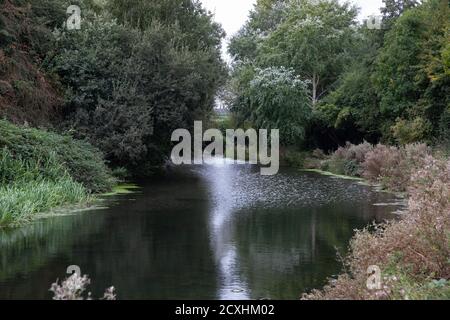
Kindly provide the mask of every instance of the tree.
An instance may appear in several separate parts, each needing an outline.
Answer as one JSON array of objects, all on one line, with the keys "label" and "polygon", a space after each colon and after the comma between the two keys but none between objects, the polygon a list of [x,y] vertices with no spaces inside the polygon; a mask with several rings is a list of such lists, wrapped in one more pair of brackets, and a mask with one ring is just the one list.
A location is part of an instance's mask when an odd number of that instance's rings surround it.
[{"label": "tree", "polygon": [[276,29],[286,16],[288,7],[289,0],[258,0],[254,9],[250,12],[249,19],[244,26],[240,29],[238,33],[231,38],[228,50],[231,56],[237,61],[242,61],[248,59],[255,59],[260,45],[267,36]]},{"label": "tree", "polygon": [[[390,31],[386,34],[385,43],[377,60],[375,76],[378,93],[381,98],[380,105],[380,110],[385,121],[385,137],[392,137],[391,127],[399,130],[402,124],[412,127],[418,123],[422,123],[426,126],[434,129],[422,131],[427,135],[418,138],[419,140],[428,139],[437,135],[440,120],[448,104],[449,75],[445,71],[445,63],[442,55],[448,42],[448,29],[450,25],[450,10],[446,1],[438,0],[431,0],[416,8],[406,11],[396,22]],[[397,121],[399,125],[395,127]]]},{"label": "tree", "polygon": [[213,48],[220,51],[221,41],[225,34],[221,26],[213,21],[212,15],[203,8],[201,2],[197,0],[109,0],[108,7],[114,16],[118,19],[120,23],[126,25],[143,30],[150,28],[155,22],[160,23],[166,26],[172,26],[176,25],[180,32],[179,40],[185,45],[194,50],[199,49],[209,50]]},{"label": "tree", "polygon": [[[172,131],[181,127],[187,128],[192,126],[194,120],[205,120],[212,111],[216,90],[223,82],[225,70],[216,39],[222,34],[212,24],[207,27],[210,17],[203,10],[189,10],[198,6],[197,2],[179,12],[179,19],[201,21],[189,29],[176,22],[170,23],[164,20],[171,15],[163,9],[160,19],[143,1],[141,7],[128,7],[126,2],[115,0],[111,3],[122,4],[124,17],[121,23],[113,19],[107,10],[93,15],[87,8],[81,30],[74,32],[59,31],[53,55],[47,61],[48,70],[57,74],[66,90],[65,117],[64,128],[72,129],[77,137],[87,139],[102,150],[113,165],[126,167],[134,174],[145,175],[151,173],[153,166],[159,166],[170,154],[171,145],[170,136]],[[149,24],[134,24],[134,13],[143,18],[150,17]],[[156,1],[150,4],[164,5]],[[197,38],[198,33],[204,36]]]},{"label": "tree", "polygon": [[306,0],[299,2],[294,2],[290,4],[288,16],[264,42],[257,60],[259,65],[266,66],[275,65],[292,67],[301,78],[310,81],[311,91],[310,97],[314,105],[331,89],[344,67],[350,60],[350,55],[355,39],[356,18],[357,10],[346,3],[342,5],[336,0],[318,2]]},{"label": "tree", "polygon": [[376,90],[373,77],[375,61],[383,42],[378,30],[368,29],[364,23],[356,32],[357,37],[356,48],[352,54],[352,60],[338,78],[336,87],[322,99],[316,111],[316,124],[314,128],[314,133],[324,132],[323,137],[314,137],[321,147],[332,148],[327,141],[333,141],[337,145],[350,141],[357,143],[363,139],[374,143],[378,142],[381,136],[379,103],[380,99]]},{"label": "tree", "polygon": [[281,143],[285,145],[300,144],[304,140],[306,127],[308,126],[311,115],[311,105],[307,93],[307,84],[296,75],[292,69],[287,69],[283,67],[270,67],[265,69],[256,69],[254,72],[254,77],[250,82],[248,90],[245,94],[248,102],[247,106],[249,115],[248,119],[258,128],[265,129],[279,129],[280,133]]},{"label": "tree", "polygon": [[385,29],[390,30],[393,25],[396,19],[397,19],[407,10],[417,6],[422,2],[419,0],[383,0],[384,6],[380,9],[383,16],[383,21]]}]

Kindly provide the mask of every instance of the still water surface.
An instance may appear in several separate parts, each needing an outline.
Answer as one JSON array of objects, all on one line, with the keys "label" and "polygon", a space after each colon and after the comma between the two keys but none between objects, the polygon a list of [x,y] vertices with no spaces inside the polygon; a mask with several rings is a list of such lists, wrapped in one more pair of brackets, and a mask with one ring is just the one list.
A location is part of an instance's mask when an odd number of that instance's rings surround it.
[{"label": "still water surface", "polygon": [[105,201],[106,209],[44,219],[22,228],[0,232],[0,299],[51,299],[48,289],[57,278],[63,279],[68,265],[77,265],[92,278],[91,292],[98,297],[104,288],[115,285],[119,299],[298,299],[303,291],[324,286],[327,278],[339,273],[340,265],[336,259],[336,249],[345,250],[355,228],[363,228],[371,222],[392,218],[392,212],[398,208],[390,204],[397,202],[394,196],[378,192],[354,182],[285,168],[277,176],[261,176],[258,168],[247,165],[214,165],[175,169],[170,176],[142,184],[142,190],[134,194],[117,196]]}]

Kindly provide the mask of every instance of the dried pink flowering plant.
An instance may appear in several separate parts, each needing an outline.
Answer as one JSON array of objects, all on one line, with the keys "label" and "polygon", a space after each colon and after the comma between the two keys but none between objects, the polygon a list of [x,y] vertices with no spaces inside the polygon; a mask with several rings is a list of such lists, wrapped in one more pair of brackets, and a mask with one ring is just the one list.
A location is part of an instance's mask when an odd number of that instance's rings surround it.
[{"label": "dried pink flowering plant", "polygon": [[[422,167],[411,174],[408,191],[410,196],[408,208],[403,214],[402,219],[375,226],[372,231],[368,229],[357,232],[350,245],[350,252],[344,262],[347,272],[341,275],[322,290],[317,290],[303,296],[304,299],[375,299],[444,298],[450,298],[450,161],[436,158],[428,155],[422,159],[423,163]],[[383,272],[383,286],[381,290],[369,290],[366,285],[368,277],[367,268],[372,265],[378,265]]]},{"label": "dried pink flowering plant", "polygon": [[385,188],[389,190],[403,192],[407,191],[411,181],[411,175],[424,166],[425,158],[431,154],[430,148],[424,144],[411,144],[401,147],[387,146],[379,144],[372,150],[368,152],[362,165],[363,171],[363,177],[372,182],[381,184]]},{"label": "dried pink flowering plant", "polygon": [[336,151],[332,156],[332,158],[341,160],[350,161],[354,161],[359,164],[363,163],[365,161],[366,155],[374,149],[374,146],[368,142],[364,141],[363,143],[356,145],[352,144],[348,142],[346,143],[345,147],[339,147]]}]

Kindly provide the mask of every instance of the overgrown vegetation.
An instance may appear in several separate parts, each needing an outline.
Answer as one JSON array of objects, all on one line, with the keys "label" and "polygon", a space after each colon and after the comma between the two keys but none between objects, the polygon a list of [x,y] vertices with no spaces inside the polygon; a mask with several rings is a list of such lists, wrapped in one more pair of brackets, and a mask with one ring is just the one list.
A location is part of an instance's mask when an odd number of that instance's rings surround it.
[{"label": "overgrown vegetation", "polygon": [[[220,120],[221,131],[229,126],[249,128],[280,129],[282,146],[290,150],[283,155],[288,164],[364,178],[391,191],[404,192],[410,196],[409,207],[401,219],[358,232],[351,244],[345,272],[322,291],[315,291],[304,298],[399,299],[449,298],[450,254],[450,163],[440,154],[450,153],[450,8],[447,0],[384,0],[382,28],[376,31],[357,21],[358,9],[337,0],[258,0],[248,22],[231,41],[229,49],[234,58],[231,79],[224,95],[232,107],[232,117]],[[0,163],[0,227],[22,223],[56,207],[89,202],[92,194],[110,190],[114,183],[112,172],[121,177],[150,175],[168,159],[171,146],[170,135],[175,128],[190,128],[195,120],[206,120],[210,117],[217,93],[226,80],[226,68],[220,54],[220,45],[224,32],[197,0],[0,0],[0,118]],[[57,298],[79,298],[89,282],[87,278],[72,278],[51,287]],[[66,9],[71,4],[80,5],[82,13],[82,29],[69,31],[62,25],[67,18]],[[383,289],[375,291],[367,290],[367,270],[368,265],[378,265],[385,275]],[[115,297],[112,289],[106,297]]]},{"label": "overgrown vegetation", "polygon": [[[234,58],[233,78],[230,88],[234,95],[231,104],[237,119],[244,119],[273,126],[283,121],[283,112],[263,113],[249,119],[248,114],[253,100],[270,93],[271,87],[261,88],[257,93],[247,89],[257,77],[255,70],[267,68],[284,68],[294,70],[293,76],[307,82],[310,102],[313,106],[310,117],[305,117],[295,125],[306,128],[305,138],[294,141],[284,141],[285,145],[312,149],[317,148],[332,150],[348,141],[359,144],[364,139],[372,143],[407,144],[417,142],[426,142],[430,144],[445,144],[449,136],[450,81],[449,64],[450,8],[447,0],[427,0],[420,4],[414,0],[384,0],[382,29],[368,29],[367,24],[356,22],[357,10],[348,4],[343,4],[336,0],[319,1],[259,0],[248,22],[232,40],[229,49]],[[297,110],[308,108],[308,103],[298,98]],[[290,109],[281,105],[276,110]]]},{"label": "overgrown vegetation", "polygon": [[[126,168],[129,173],[141,176],[150,174],[165,161],[170,153],[170,134],[176,128],[192,126],[193,120],[208,119],[212,111],[216,91],[223,82],[226,74],[225,66],[221,59],[220,46],[224,33],[220,26],[212,21],[212,16],[202,7],[200,2],[188,0],[132,0],[110,0],[104,1],[82,0],[37,0],[32,2],[19,0],[4,0],[0,5],[0,27],[2,39],[0,50],[0,114],[13,122],[52,127],[60,131],[71,130],[74,137],[88,141],[102,151],[112,167]],[[79,5],[82,13],[82,29],[69,31],[62,27],[67,18],[66,11],[69,5]]]},{"label": "overgrown vegetation", "polygon": [[[51,285],[50,291],[54,293],[53,300],[93,300],[91,292],[86,292],[88,286],[90,285],[91,281],[87,275],[81,276],[75,273],[63,281],[59,285],[59,281],[57,281]],[[116,296],[114,287],[106,288],[104,295],[100,300],[116,300],[117,296]]]},{"label": "overgrown vegetation", "polygon": [[[46,211],[57,206],[86,201],[91,193],[109,191],[114,183],[110,170],[119,178],[150,175],[168,159],[171,147],[170,134],[175,128],[192,126],[194,120],[207,119],[211,113],[216,91],[223,82],[226,71],[220,55],[220,44],[225,33],[198,1],[184,0],[107,0],[103,1],[87,0],[1,0],[0,5],[0,116],[5,119],[0,121],[0,157],[1,225],[29,220],[39,212]],[[82,30],[68,30],[64,25],[68,16],[66,12],[69,5],[77,5],[82,9]],[[40,126],[46,130],[31,129]],[[110,169],[105,165],[105,158]]]},{"label": "overgrown vegetation", "polygon": [[154,168],[167,160],[171,148],[170,135],[177,128],[190,128],[195,120],[207,119],[211,113],[216,92],[224,76],[225,69],[220,57],[220,42],[223,35],[222,29],[212,21],[211,17],[198,2],[183,0],[136,1],[115,0],[105,2],[103,6],[96,7],[96,14],[89,2],[80,1],[83,14],[83,28],[74,33],[60,30],[56,33],[53,50],[49,53],[44,65],[52,73],[56,74],[66,90],[66,101],[64,107],[64,129],[73,129],[76,137],[86,139],[102,150],[113,166],[125,167],[133,174],[143,176],[152,173]]},{"label": "overgrown vegetation", "polygon": [[[373,225],[357,233],[351,242],[348,255],[343,259],[344,273],[332,280],[323,290],[316,290],[303,296],[304,299],[450,299],[450,293],[450,168],[450,161],[440,152],[433,152],[427,145],[418,143],[397,147],[380,144],[375,145],[365,142],[358,145],[348,143],[328,156],[318,150],[311,153],[291,152],[288,158],[292,165],[329,171],[339,175],[345,175],[361,177],[374,184],[378,184],[386,190],[405,193],[409,199],[408,206],[399,219],[379,225]],[[370,290],[367,286],[369,266],[379,266],[382,272],[382,288],[378,290]]]},{"label": "overgrown vegetation", "polygon": [[[350,253],[344,261],[345,273],[333,280],[321,291],[314,290],[311,294],[304,295],[304,299],[450,299],[450,231],[450,161],[436,158],[429,155],[422,159],[422,164],[420,168],[411,172],[407,187],[410,198],[408,208],[404,213],[400,221],[392,221],[382,225],[375,226],[375,232],[368,229],[357,232],[350,245]],[[369,290],[367,286],[368,274],[368,266],[378,265],[382,272],[382,288],[378,290]]]},{"label": "overgrown vegetation", "polygon": [[[405,193],[410,197],[408,209],[401,220],[372,227],[357,233],[350,246],[350,253],[344,262],[344,274],[335,279],[322,291],[303,296],[308,299],[409,299],[450,298],[449,272],[450,268],[450,164],[444,155],[449,151],[450,124],[449,120],[450,96],[450,9],[448,0],[383,0],[381,29],[370,29],[367,24],[356,21],[357,9],[348,4],[335,0],[313,1],[259,0],[246,24],[232,40],[228,50],[234,57],[232,80],[229,84],[231,109],[238,125],[256,126],[262,122],[270,129],[282,128],[284,123],[293,128],[286,119],[292,119],[297,112],[309,111],[309,115],[295,120],[295,128],[303,128],[303,135],[281,141],[285,148],[282,156],[287,164],[301,168],[328,171],[335,174],[363,178],[387,190]],[[289,103],[283,103],[279,96],[284,90],[275,90],[273,85],[260,86],[257,91],[250,90],[261,69],[290,70],[290,76],[303,82],[310,101],[291,98]],[[381,290],[367,290],[367,267],[377,265],[382,269],[384,286]],[[268,112],[260,112],[261,102],[258,98],[270,96]],[[260,101],[256,108],[253,101]]]},{"label": "overgrown vegetation", "polygon": [[38,214],[67,205],[88,203],[92,198],[89,194],[109,190],[112,186],[114,181],[101,156],[100,152],[85,142],[75,140],[68,136],[63,136],[42,130],[19,127],[1,119],[0,124],[0,226],[6,226],[23,223],[32,220]]},{"label": "overgrown vegetation", "polygon": [[81,184],[74,182],[67,174],[53,181],[49,180],[32,181],[9,185],[0,187],[0,227],[19,225],[37,218],[38,214],[44,213],[56,208],[71,205],[87,204],[91,199],[85,188]]},{"label": "overgrown vegetation", "polygon": [[5,185],[22,179],[35,180],[40,178],[49,179],[55,179],[67,172],[75,181],[81,184],[92,193],[97,193],[110,190],[114,182],[110,172],[106,165],[100,152],[86,142],[76,140],[67,135],[63,136],[49,131],[17,126],[2,120],[0,124],[0,148],[4,151],[1,159],[2,167],[0,174],[0,182]]}]

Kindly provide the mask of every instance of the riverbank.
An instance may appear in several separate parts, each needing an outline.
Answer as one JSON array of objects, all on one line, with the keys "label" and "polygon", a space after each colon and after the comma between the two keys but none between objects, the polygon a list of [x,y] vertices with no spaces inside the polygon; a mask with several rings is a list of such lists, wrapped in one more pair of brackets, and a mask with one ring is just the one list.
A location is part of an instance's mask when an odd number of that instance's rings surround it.
[{"label": "riverbank", "polygon": [[0,123],[0,227],[7,227],[20,225],[31,221],[43,213],[70,206],[84,207],[91,205],[95,198],[93,195],[110,191],[116,182],[103,159],[103,155],[95,148],[86,142],[76,140],[70,137],[43,130],[17,126],[3,120]]},{"label": "riverbank", "polygon": [[290,150],[286,151],[283,157],[283,162],[288,166],[297,168],[301,170],[311,171],[334,176],[346,179],[354,179],[376,187],[383,191],[391,192],[406,196],[411,177],[413,173],[424,166],[426,157],[431,156],[440,159],[446,159],[443,153],[433,150],[425,144],[410,144],[399,147],[383,145],[382,144],[374,145],[365,142],[358,145],[348,144],[331,154],[327,155],[321,150],[315,150],[312,152],[303,152]]},{"label": "riverbank", "polygon": [[[450,161],[440,153],[434,153],[424,144],[413,144],[402,147],[375,146],[365,143],[360,145],[348,144],[329,156],[317,150],[311,154],[291,154],[291,164],[311,168],[316,171],[325,169],[349,176],[353,176],[379,185],[385,190],[404,193],[409,199],[408,206],[400,220],[372,226],[357,232],[349,245],[349,253],[343,260],[344,272],[322,289],[303,295],[303,299],[450,299]],[[367,284],[370,275],[368,271],[370,266],[375,266],[381,270],[380,286],[374,289],[369,289]]]}]

